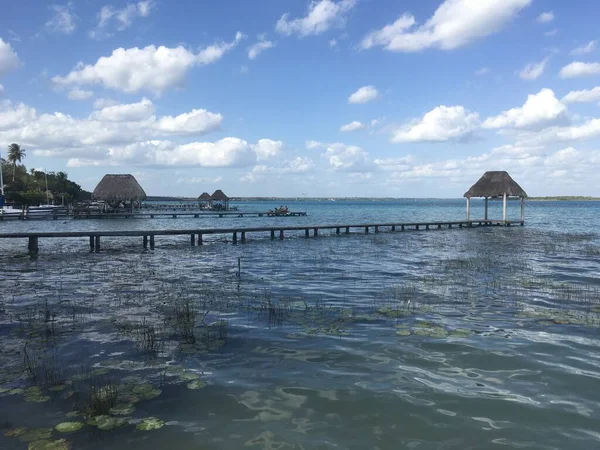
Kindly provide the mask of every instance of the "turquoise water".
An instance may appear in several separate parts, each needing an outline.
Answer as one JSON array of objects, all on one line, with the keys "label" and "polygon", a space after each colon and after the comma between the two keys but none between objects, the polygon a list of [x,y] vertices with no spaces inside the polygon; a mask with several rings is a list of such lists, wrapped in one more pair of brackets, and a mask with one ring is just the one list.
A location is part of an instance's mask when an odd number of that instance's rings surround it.
[{"label": "turquoise water", "polygon": [[[529,202],[524,227],[444,230],[340,236],[323,233],[318,238],[293,236],[272,243],[266,235],[251,235],[246,245],[232,245],[222,237],[207,237],[205,246],[191,248],[186,237],[159,238],[155,252],[143,252],[138,239],[105,239],[101,254],[89,254],[86,240],[40,240],[40,259],[31,262],[25,254],[25,241],[0,241],[0,335],[3,343],[0,359],[0,425],[4,434],[20,427],[37,430],[76,420],[86,425],[70,434],[46,430],[45,440],[65,439],[75,449],[366,448],[480,449],[487,448],[592,449],[600,446],[600,239],[596,227],[600,204],[584,202]],[[465,217],[464,200],[288,202],[290,210],[307,210],[307,217],[15,222],[0,223],[1,232],[33,230],[143,229],[326,224],[459,220]],[[106,431],[88,423],[87,400],[96,387],[114,386],[119,404],[135,403],[118,428]],[[1,449],[26,449],[30,435],[0,436]],[[165,422],[159,430],[140,431],[136,425],[150,416]],[[280,205],[259,202],[238,204],[240,210],[266,210]],[[149,351],[141,336],[151,325],[157,351]],[[181,318],[182,305],[195,311],[190,332]],[[501,203],[492,203],[490,217],[501,217]],[[510,202],[509,218],[519,218],[519,205]],[[482,215],[483,204],[475,201],[472,216]]]}]

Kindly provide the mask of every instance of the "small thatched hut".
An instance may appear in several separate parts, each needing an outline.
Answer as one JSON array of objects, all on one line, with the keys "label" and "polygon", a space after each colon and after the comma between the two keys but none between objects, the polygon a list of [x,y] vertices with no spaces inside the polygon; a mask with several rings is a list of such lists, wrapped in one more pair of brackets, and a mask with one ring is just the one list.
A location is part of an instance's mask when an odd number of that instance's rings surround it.
[{"label": "small thatched hut", "polygon": [[[213,208],[227,210],[229,209],[229,197],[226,196],[222,190],[218,189],[213,193],[211,197],[211,201],[213,206]],[[216,201],[217,205],[214,205]],[[217,206],[218,204],[218,208],[216,208]]]},{"label": "small thatched hut", "polygon": [[133,210],[137,206],[141,206],[141,201],[146,198],[146,194],[133,175],[129,174],[106,174],[95,188],[92,194],[92,199],[106,202],[113,207],[118,207],[122,205]]},{"label": "small thatched hut", "polygon": [[203,192],[198,198],[199,206],[201,207],[205,207],[206,205],[210,205],[212,202],[211,196],[207,192]]},{"label": "small thatched hut", "polygon": [[467,200],[467,220],[470,220],[471,200],[472,197],[481,197],[485,198],[485,211],[484,220],[488,220],[488,198],[503,198],[503,221],[507,222],[507,200],[509,197],[520,198],[521,202],[521,223],[524,223],[524,200],[527,196],[526,192],[514,181],[506,171],[488,171],[463,195]]}]

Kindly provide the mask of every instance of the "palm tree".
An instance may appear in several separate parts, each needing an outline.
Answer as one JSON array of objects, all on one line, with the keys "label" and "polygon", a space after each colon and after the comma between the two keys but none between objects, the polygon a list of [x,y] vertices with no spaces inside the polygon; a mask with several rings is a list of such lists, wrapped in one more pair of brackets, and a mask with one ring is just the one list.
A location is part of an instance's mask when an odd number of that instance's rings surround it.
[{"label": "palm tree", "polygon": [[26,150],[21,148],[18,144],[14,143],[8,146],[8,161],[13,164],[13,174],[12,181],[15,182],[15,176],[16,166],[17,162],[22,162],[22,160],[26,155]]}]

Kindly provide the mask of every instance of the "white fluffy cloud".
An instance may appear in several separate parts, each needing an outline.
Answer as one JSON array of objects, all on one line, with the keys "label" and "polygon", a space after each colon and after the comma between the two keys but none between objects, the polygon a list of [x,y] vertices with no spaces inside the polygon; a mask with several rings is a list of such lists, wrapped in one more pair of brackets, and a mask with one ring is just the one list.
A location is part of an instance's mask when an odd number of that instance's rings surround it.
[{"label": "white fluffy cloud", "polygon": [[84,90],[81,89],[76,87],[76,88],[71,89],[68,94],[68,98],[71,100],[86,100],[90,98],[94,95],[92,91]]},{"label": "white fluffy cloud", "polygon": [[69,2],[64,5],[51,5],[50,8],[53,13],[52,18],[45,23],[45,29],[51,32],[66,34],[71,34],[76,28],[76,23],[78,19],[77,15],[73,11],[73,2]]},{"label": "white fluffy cloud", "polygon": [[276,166],[258,165],[254,166],[252,170],[244,175],[240,180],[244,182],[254,183],[264,180],[266,175],[275,175],[304,174],[313,170],[315,166],[313,159],[301,157],[293,158],[295,159],[283,161],[282,165]]},{"label": "white fluffy cloud", "polygon": [[548,11],[550,12],[544,12],[539,15],[536,20],[538,23],[543,24],[549,23],[553,21],[555,17],[553,11]]},{"label": "white fluffy cloud", "polygon": [[218,129],[222,121],[222,115],[204,110],[195,110],[175,116],[155,117],[154,106],[150,100],[145,99],[137,103],[105,107],[92,113],[88,118],[78,119],[64,113],[38,114],[35,109],[23,104],[13,104],[9,101],[0,102],[0,141],[20,142],[36,154],[49,156],[56,155],[87,155],[89,159],[95,154],[103,154],[107,146],[121,146],[162,136],[175,136],[202,135]]},{"label": "white fluffy cloud", "polygon": [[394,131],[392,142],[396,143],[419,142],[442,142],[467,138],[479,127],[479,114],[468,111],[462,106],[444,106],[442,105],[435,108],[424,115],[423,118],[415,123],[409,124]]},{"label": "white fluffy cloud", "polygon": [[104,108],[106,107],[118,105],[120,102],[114,99],[106,98],[99,98],[94,101],[93,106],[95,110]]},{"label": "white fluffy cloud", "polygon": [[269,139],[261,139],[252,147],[256,154],[259,161],[266,160],[273,157],[278,156],[282,151],[284,147],[284,143],[281,141],[276,141]]},{"label": "white fluffy cloud", "polygon": [[181,184],[213,184],[221,182],[224,178],[220,176],[215,177],[179,177],[176,181],[176,183]]},{"label": "white fluffy cloud", "polygon": [[116,9],[111,5],[107,5],[103,6],[97,16],[98,22],[95,28],[89,32],[89,37],[96,39],[105,38],[111,36],[114,30],[122,31],[130,27],[135,19],[148,17],[152,10],[156,7],[154,0],[145,0],[134,3],[128,3],[123,9]]},{"label": "white fluffy cloud", "polygon": [[600,119],[590,119],[578,125],[549,127],[537,132],[526,132],[520,133],[517,137],[517,145],[534,146],[552,144],[558,142],[580,141],[593,138],[600,136]]},{"label": "white fluffy cloud", "polygon": [[563,103],[588,103],[593,102],[600,101],[600,87],[595,87],[590,90],[570,91],[562,100]]},{"label": "white fluffy cloud", "polygon": [[569,53],[572,55],[584,55],[592,52],[596,49],[597,43],[598,42],[594,40],[592,41],[591,41],[585,45],[574,49]]},{"label": "white fluffy cloud", "polygon": [[504,112],[497,116],[491,117],[485,120],[482,127],[490,129],[495,129],[509,127],[524,128],[550,124],[558,120],[566,118],[566,106],[557,99],[554,93],[551,89],[543,89],[538,93],[533,95],[529,95],[525,103],[522,107],[513,108]]},{"label": "white fluffy cloud", "polygon": [[234,40],[228,43],[222,42],[203,48],[197,55],[180,46],[175,48],[148,46],[140,49],[136,47],[127,49],[121,48],[114,50],[110,56],[99,58],[95,64],[91,65],[78,64],[74,70],[65,76],[56,76],[51,79],[55,86],[60,87],[87,85],[101,85],[106,88],[131,93],[142,91],[148,91],[158,95],[166,90],[183,84],[186,75],[191,68],[197,65],[204,65],[214,63],[226,53],[235,47],[244,36],[238,32]]},{"label": "white fluffy cloud", "polygon": [[256,43],[249,47],[248,52],[248,58],[252,60],[256,59],[259,54],[266,50],[274,47],[274,42],[266,40],[264,36],[260,36]]},{"label": "white fluffy cloud", "polygon": [[306,144],[308,149],[325,149],[323,155],[328,161],[331,168],[335,171],[358,173],[370,172],[377,167],[370,161],[368,153],[360,147],[352,145],[348,145],[341,143],[324,143],[316,141],[308,141]]},{"label": "white fluffy cloud", "polygon": [[3,95],[4,91],[4,87],[1,83],[0,85],[0,96]]},{"label": "white fluffy cloud", "polygon": [[369,34],[361,41],[361,48],[367,49],[377,46],[381,46],[390,51],[403,52],[415,52],[430,48],[437,48],[448,50],[464,46],[478,39],[488,36],[501,30],[523,9],[531,4],[532,0],[445,0],[437,9],[434,14],[425,24],[418,26],[413,15],[406,13],[399,17],[395,22]]},{"label": "white fluffy cloud", "polygon": [[279,33],[288,36],[292,34],[297,34],[301,37],[321,34],[333,27],[344,25],[347,14],[356,4],[356,0],[317,0],[311,2],[306,16],[290,20],[289,13],[284,14],[276,23],[275,30]]},{"label": "white fluffy cloud", "polygon": [[545,58],[545,59],[538,63],[531,63],[525,66],[519,73],[520,78],[526,80],[534,80],[538,78],[542,75],[544,71],[549,58]]},{"label": "white fluffy cloud", "polygon": [[577,162],[581,157],[581,153],[572,147],[570,147],[560,150],[549,156],[545,158],[544,162],[546,165],[563,167],[570,164]]},{"label": "white fluffy cloud", "polygon": [[594,63],[575,62],[563,67],[560,72],[560,77],[565,79],[567,78],[571,78],[587,76],[600,75],[600,63]]},{"label": "white fluffy cloud", "polygon": [[375,86],[370,85],[364,86],[360,88],[355,92],[348,97],[348,103],[353,104],[363,104],[371,101],[376,99],[379,94]]},{"label": "white fluffy cloud", "polygon": [[341,126],[340,129],[341,132],[350,132],[365,129],[366,125],[358,121],[353,121],[349,123]]},{"label": "white fluffy cloud", "polygon": [[22,64],[17,54],[9,43],[0,38],[0,76],[1,76],[13,70],[20,68]]}]

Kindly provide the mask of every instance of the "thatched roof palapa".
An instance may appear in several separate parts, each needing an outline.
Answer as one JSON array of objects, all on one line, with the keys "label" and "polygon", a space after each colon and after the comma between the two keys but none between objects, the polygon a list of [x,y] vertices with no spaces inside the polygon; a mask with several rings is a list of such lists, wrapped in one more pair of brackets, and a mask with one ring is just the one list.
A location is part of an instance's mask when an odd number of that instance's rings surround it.
[{"label": "thatched roof palapa", "polygon": [[92,196],[94,199],[114,202],[129,201],[140,201],[146,199],[146,194],[133,175],[129,174],[106,174],[94,190]]},{"label": "thatched roof palapa", "polygon": [[514,181],[506,171],[487,171],[463,196],[467,198],[476,197],[501,197],[506,193],[508,197],[519,197],[523,198],[527,196],[526,192]]},{"label": "thatched roof palapa", "polygon": [[224,194],[222,190],[218,189],[212,194],[211,199],[214,200],[221,201],[225,201],[229,200],[229,197],[228,197]]},{"label": "thatched roof palapa", "polygon": [[203,201],[209,201],[211,200],[211,196],[207,192],[203,192],[198,198],[198,200]]}]

